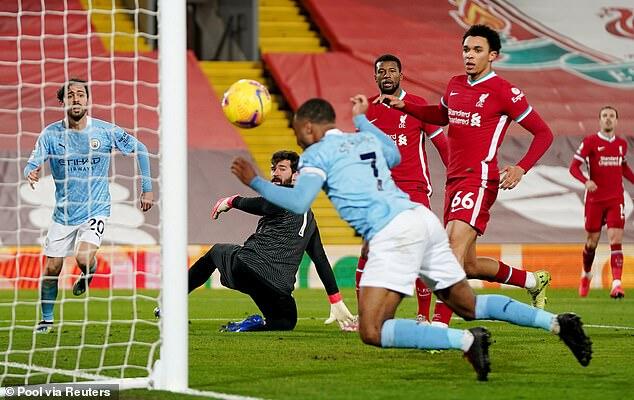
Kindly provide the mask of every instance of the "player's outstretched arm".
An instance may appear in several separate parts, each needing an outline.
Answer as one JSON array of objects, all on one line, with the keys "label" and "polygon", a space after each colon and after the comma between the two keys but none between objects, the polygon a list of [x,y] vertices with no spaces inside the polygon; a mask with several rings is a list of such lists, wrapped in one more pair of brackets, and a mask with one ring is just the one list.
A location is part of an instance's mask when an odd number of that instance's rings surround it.
[{"label": "player's outstretched arm", "polygon": [[436,105],[420,105],[407,102],[404,102],[404,106],[402,107],[402,111],[423,122],[436,125],[443,126],[447,125],[449,123],[448,114],[448,110],[440,104]]},{"label": "player's outstretched arm", "polygon": [[257,176],[254,168],[248,161],[241,157],[237,157],[233,162],[231,168],[232,173],[244,184],[251,187],[259,193],[267,200],[279,206],[298,214],[302,214],[307,211],[321,189],[324,179],[322,176],[314,173],[306,173],[300,174],[294,187],[285,187],[276,185]]}]

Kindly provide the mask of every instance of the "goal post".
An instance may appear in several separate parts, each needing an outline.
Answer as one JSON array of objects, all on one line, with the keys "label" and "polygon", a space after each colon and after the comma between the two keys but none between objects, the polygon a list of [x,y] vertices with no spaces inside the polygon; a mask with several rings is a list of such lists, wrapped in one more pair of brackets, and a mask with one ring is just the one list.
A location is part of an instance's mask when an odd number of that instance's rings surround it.
[{"label": "goal post", "polygon": [[[0,6],[0,97],[0,170],[4,171],[0,187],[0,291],[0,396],[7,395],[6,386],[59,383],[81,383],[118,384],[120,389],[142,388],[193,393],[188,387],[188,308],[187,303],[188,233],[186,0],[127,1],[137,8],[125,8],[123,0],[62,0],[58,1],[8,0]],[[80,297],[70,291],[80,272],[73,257],[65,257],[58,280],[58,291],[54,306],[54,331],[44,336],[34,331],[42,317],[41,281],[48,259],[41,253],[55,205],[55,183],[47,160],[33,191],[22,174],[39,134],[50,124],[64,119],[66,110],[57,103],[56,90],[72,78],[85,78],[89,89],[88,112],[90,116],[121,127],[141,141],[147,140],[154,184],[155,206],[146,216],[138,210],[141,176],[134,153],[128,158],[112,152],[109,176],[112,210],[97,256],[97,268],[91,287]],[[139,30],[140,18],[156,19],[158,33]],[[93,163],[93,153],[101,144],[90,140],[89,164]],[[152,311],[157,304],[161,309],[161,320],[155,320]],[[64,165],[82,164],[63,155]]]},{"label": "goal post", "polygon": [[159,360],[155,374],[156,379],[155,386],[159,389],[174,391],[182,391],[188,387],[188,339],[187,268],[187,217],[187,88],[186,65],[186,0],[159,0],[159,53],[159,57],[161,112],[160,122],[161,142],[161,190],[162,282],[161,359],[169,362]]}]

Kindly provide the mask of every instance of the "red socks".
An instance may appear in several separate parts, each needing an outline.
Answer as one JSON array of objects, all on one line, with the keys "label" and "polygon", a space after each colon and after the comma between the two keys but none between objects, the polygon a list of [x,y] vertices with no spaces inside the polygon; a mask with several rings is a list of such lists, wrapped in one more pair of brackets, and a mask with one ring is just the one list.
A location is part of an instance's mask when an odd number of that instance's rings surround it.
[{"label": "red socks", "polygon": [[[586,274],[590,273],[591,271],[595,255],[595,249],[590,249],[586,246],[584,246],[583,255],[583,269]],[[620,244],[619,246],[618,244],[619,248],[620,250]]]},{"label": "red socks", "polygon": [[623,267],[623,261],[622,244],[614,244],[610,245],[611,251],[611,262],[610,262],[613,280],[621,280]]},{"label": "red socks", "polygon": [[416,292],[418,304],[418,310],[417,315],[421,315],[424,316],[425,320],[429,321],[430,308],[431,298],[432,292],[420,278],[417,278],[416,283]]},{"label": "red socks", "polygon": [[507,284],[524,288],[526,283],[526,278],[527,272],[524,270],[518,269],[507,265],[501,261],[498,261],[499,265],[499,268],[494,280],[496,282]]},{"label": "red socks", "polygon": [[439,300],[436,300],[435,308],[433,317],[432,322],[439,322],[444,324],[449,325],[453,312],[446,304]]}]

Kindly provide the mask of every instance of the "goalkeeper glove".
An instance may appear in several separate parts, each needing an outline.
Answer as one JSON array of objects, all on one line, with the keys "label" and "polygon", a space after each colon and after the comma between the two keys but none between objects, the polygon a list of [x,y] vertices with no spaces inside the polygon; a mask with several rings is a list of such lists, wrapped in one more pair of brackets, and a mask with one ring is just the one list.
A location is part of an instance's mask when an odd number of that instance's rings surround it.
[{"label": "goalkeeper glove", "polygon": [[336,293],[336,294],[328,296],[331,304],[330,314],[328,319],[323,323],[330,324],[337,320],[341,330],[348,331],[356,331],[358,323],[357,321],[357,317],[352,315],[343,301],[342,297],[340,293]]},{"label": "goalkeeper glove", "polygon": [[225,212],[231,209],[232,208],[232,204],[233,200],[239,195],[235,195],[228,197],[219,199],[215,204],[212,211],[211,216],[212,219],[217,219],[220,213]]}]

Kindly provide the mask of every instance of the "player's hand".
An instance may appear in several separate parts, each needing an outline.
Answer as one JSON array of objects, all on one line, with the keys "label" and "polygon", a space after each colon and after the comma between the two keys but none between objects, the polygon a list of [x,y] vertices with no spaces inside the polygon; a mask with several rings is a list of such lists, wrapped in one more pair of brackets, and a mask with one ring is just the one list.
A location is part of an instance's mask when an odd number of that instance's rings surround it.
[{"label": "player's hand", "polygon": [[518,185],[526,171],[522,167],[515,165],[517,166],[507,166],[502,169],[500,173],[501,178],[499,188],[505,190],[512,189]]},{"label": "player's hand", "polygon": [[244,184],[248,186],[250,183],[257,175],[255,170],[251,163],[245,159],[241,157],[236,157],[233,161],[231,167],[231,172]]},{"label": "player's hand", "polygon": [[31,171],[27,176],[27,180],[31,188],[31,189],[35,190],[35,185],[39,180],[39,174],[41,170],[41,166],[38,166],[38,167]]},{"label": "player's hand", "polygon": [[358,328],[358,321],[356,317],[352,315],[343,301],[343,299],[331,304],[330,314],[328,319],[323,323],[330,324],[337,320],[341,330],[348,331],[356,331]]},{"label": "player's hand", "polygon": [[400,109],[404,108],[405,104],[405,102],[397,97],[392,95],[383,94],[376,98],[373,102],[373,104],[383,103],[393,108]]},{"label": "player's hand", "polygon": [[145,212],[149,210],[153,205],[154,201],[154,196],[153,192],[142,192],[140,198],[140,209]]},{"label": "player's hand", "polygon": [[586,189],[590,192],[592,192],[596,191],[598,187],[596,183],[592,180],[587,180],[585,183],[585,185]]},{"label": "player's hand", "polygon": [[353,117],[359,115],[363,115],[367,112],[369,104],[367,97],[363,95],[359,94],[350,98],[350,99],[353,104],[352,111]]},{"label": "player's hand", "polygon": [[233,195],[233,196],[222,198],[217,201],[214,206],[212,210],[211,217],[213,220],[217,219],[220,213],[225,212],[231,209],[232,208],[232,204],[233,200],[239,195]]}]

